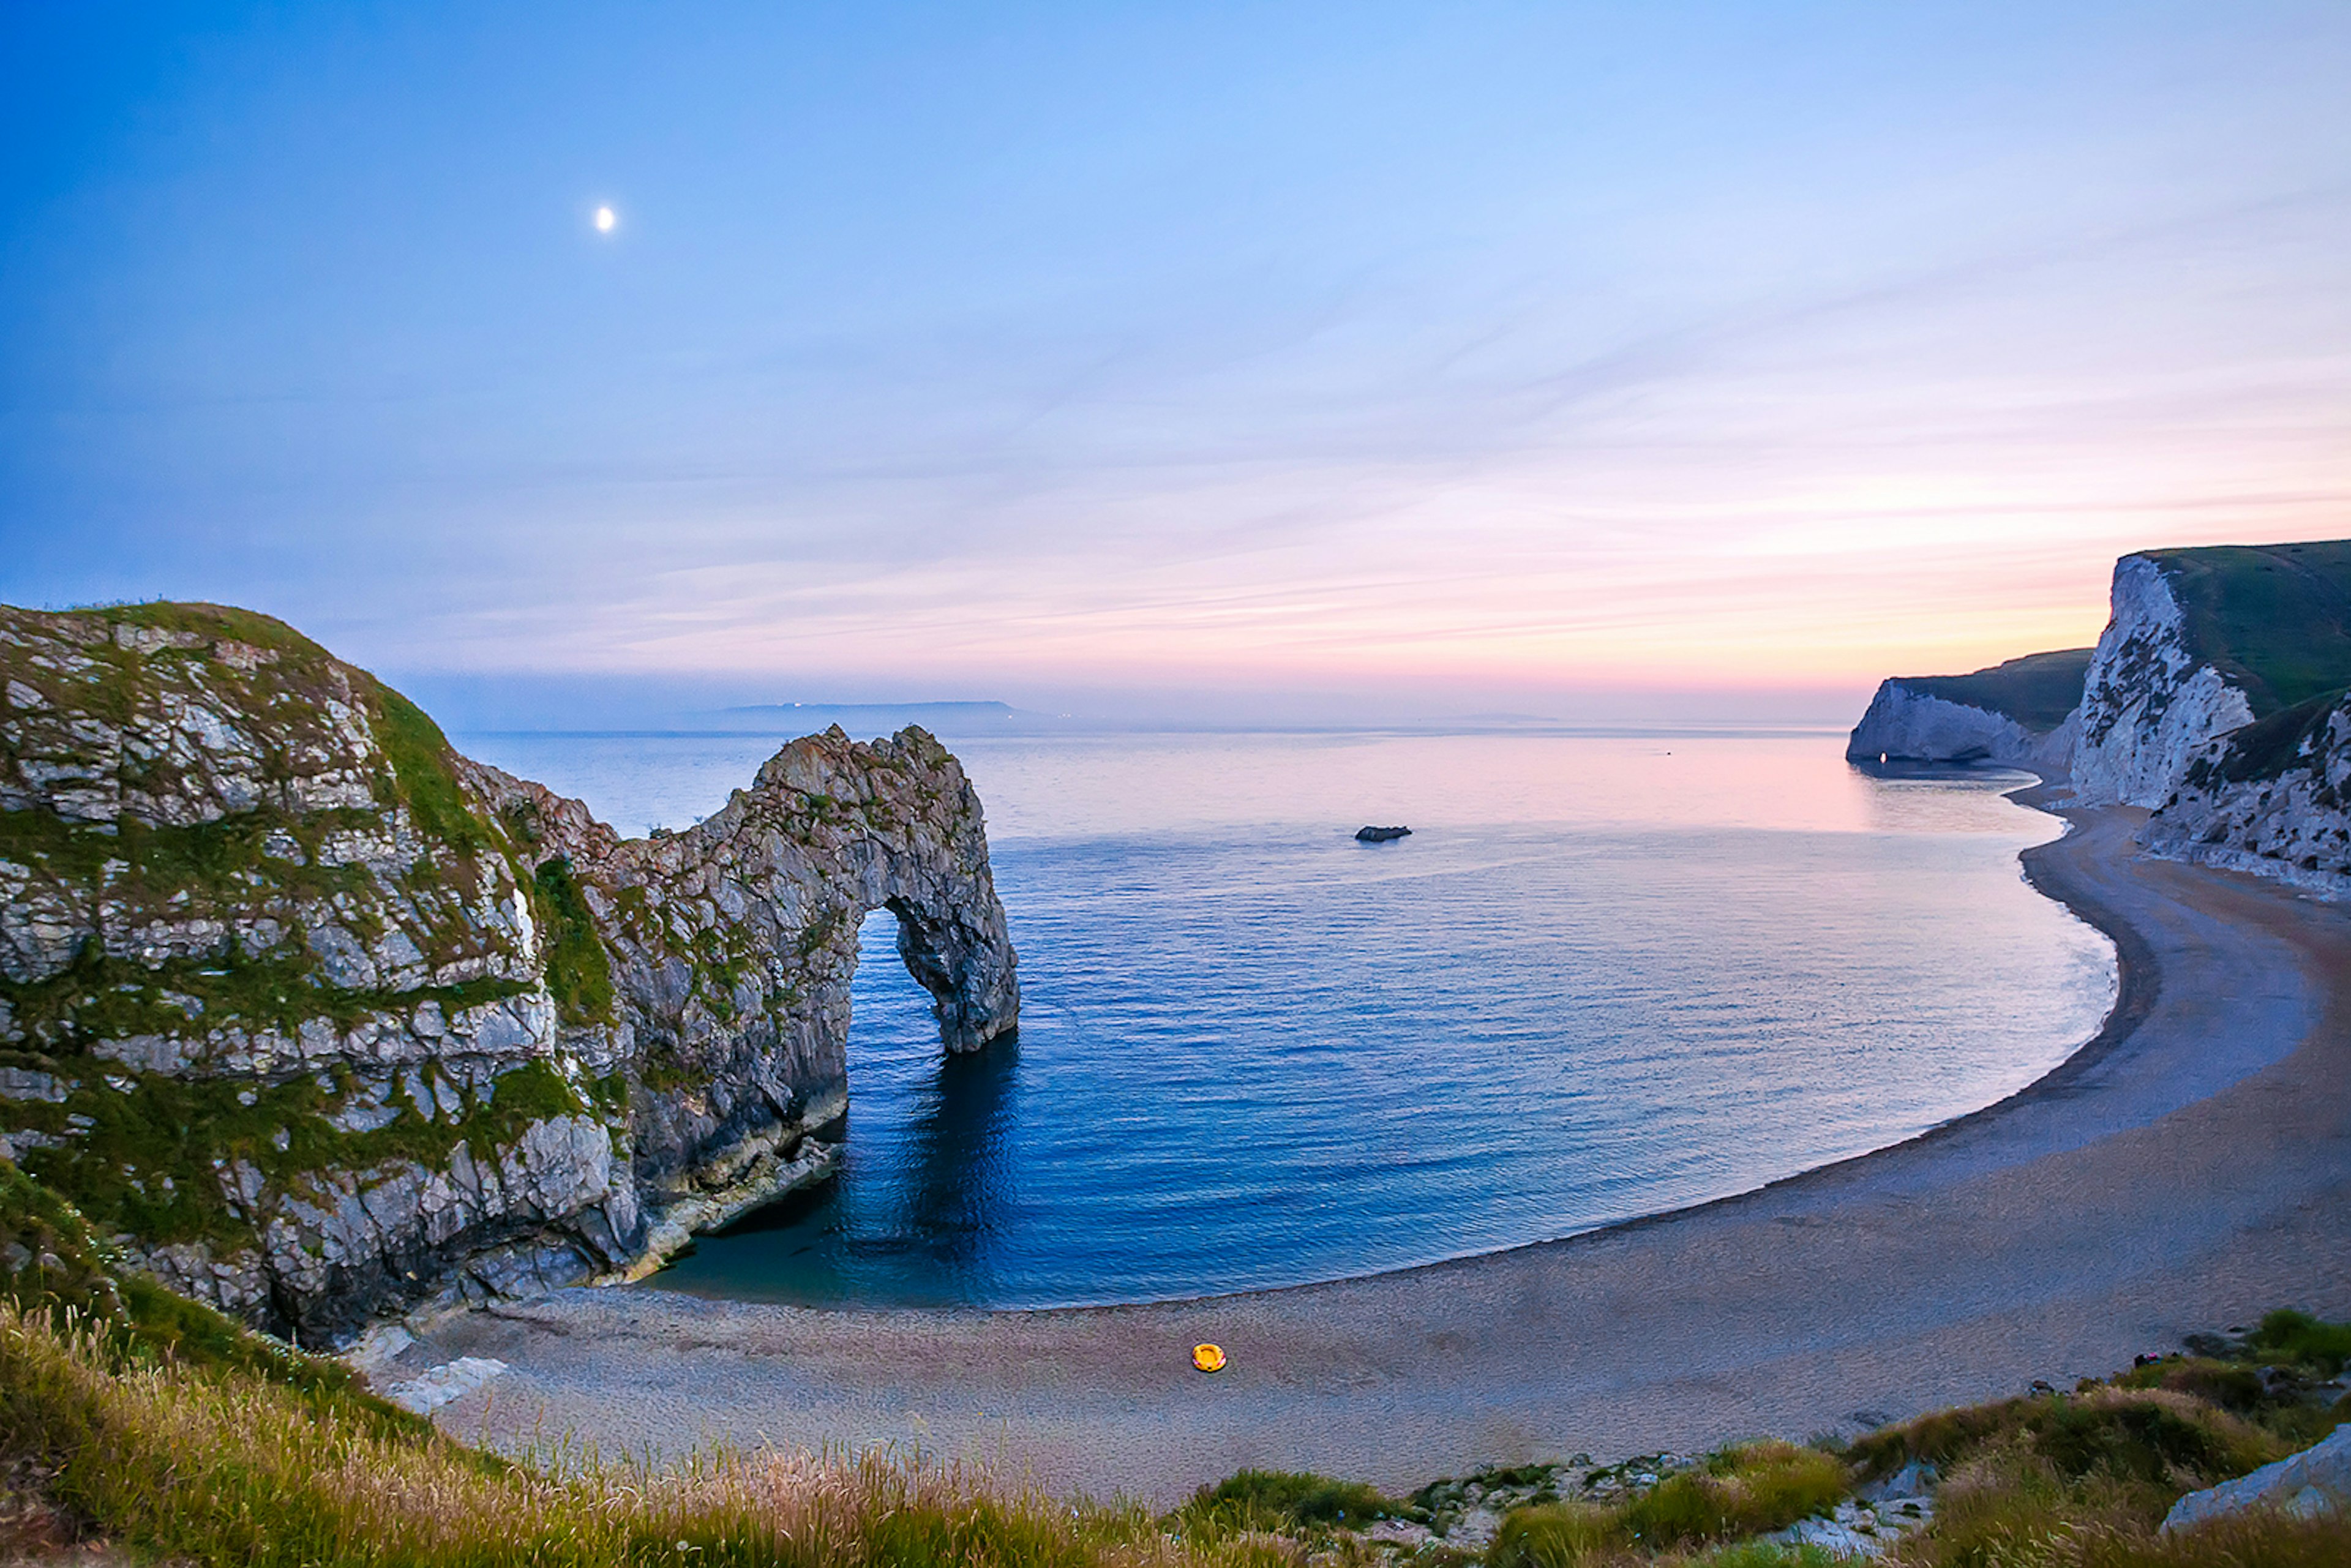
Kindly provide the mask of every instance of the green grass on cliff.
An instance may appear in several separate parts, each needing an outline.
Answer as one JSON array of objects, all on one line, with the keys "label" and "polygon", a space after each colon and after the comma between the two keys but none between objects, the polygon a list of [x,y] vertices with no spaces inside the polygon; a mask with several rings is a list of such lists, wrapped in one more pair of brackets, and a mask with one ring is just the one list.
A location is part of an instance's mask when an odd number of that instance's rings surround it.
[{"label": "green grass on cliff", "polygon": [[[461,1143],[491,1166],[537,1118],[590,1111],[612,1122],[626,1092],[611,1082],[578,1091],[549,1063],[531,1061],[482,1092],[451,1090],[460,1109],[423,1110],[403,1094],[357,1122],[343,1114],[368,1087],[344,1069],[283,1081],[147,1072],[98,1053],[106,1040],[291,1035],[323,1019],[339,1030],[436,1003],[448,1016],[529,992],[531,982],[500,977],[364,990],[331,983],[298,925],[304,906],[332,901],[355,936],[371,940],[397,917],[434,973],[501,942],[475,921],[469,900],[511,873],[545,933],[546,981],[564,1024],[609,1025],[614,1010],[610,962],[569,864],[556,858],[534,868],[530,846],[478,810],[462,784],[459,760],[434,720],[395,691],[266,615],[204,603],[149,602],[53,613],[1,608],[0,674],[37,688],[58,713],[121,724],[177,696],[217,706],[252,734],[265,783],[293,779],[306,755],[350,746],[344,726],[356,707],[377,743],[367,761],[375,804],[297,812],[266,789],[256,805],[193,825],[72,821],[47,809],[0,811],[0,853],[77,907],[102,886],[120,925],[263,915],[280,924],[286,938],[261,952],[225,940],[214,951],[154,958],[110,953],[93,938],[60,970],[38,979],[0,978],[0,1065],[56,1076],[63,1096],[0,1103],[0,1124],[46,1144],[22,1147],[26,1171],[103,1228],[158,1242],[204,1242],[235,1254],[254,1242],[251,1214],[222,1191],[232,1161],[275,1189],[332,1198],[330,1175],[409,1159],[440,1169]],[[428,851],[383,875],[325,853],[331,834],[381,831],[389,808],[403,808]],[[113,756],[94,742],[80,761],[164,795],[181,783],[172,764]],[[83,744],[54,724],[44,746]],[[36,663],[30,651],[47,643],[70,654]]]},{"label": "green grass on cliff", "polygon": [[2143,552],[2160,565],[2188,619],[2189,635],[2197,651],[2246,692],[2257,719],[2351,685],[2351,539],[2295,544],[2166,549]]},{"label": "green grass on cliff", "polygon": [[557,855],[539,864],[533,877],[534,905],[542,931],[547,982],[563,1022],[573,1025],[609,1023],[613,1020],[613,992],[609,959],[567,859]]},{"label": "green grass on cliff", "polygon": [[1924,695],[2009,716],[2028,729],[2043,732],[2055,728],[2081,701],[2092,649],[2075,649],[2027,655],[1961,676],[1899,677],[1896,684]]}]

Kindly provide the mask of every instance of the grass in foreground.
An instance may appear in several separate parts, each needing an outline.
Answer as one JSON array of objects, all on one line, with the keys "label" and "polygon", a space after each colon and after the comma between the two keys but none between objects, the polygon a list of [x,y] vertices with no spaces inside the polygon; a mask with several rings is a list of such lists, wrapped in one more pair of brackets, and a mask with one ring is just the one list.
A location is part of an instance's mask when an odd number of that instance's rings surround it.
[{"label": "grass in foreground", "polygon": [[[783,1564],[792,1568],[1291,1568],[1375,1561],[1379,1549],[1355,1532],[1373,1517],[1414,1511],[1368,1488],[1298,1473],[1243,1472],[1163,1521],[1136,1509],[1058,1502],[960,1469],[893,1456],[708,1455],[673,1469],[607,1464],[576,1452],[526,1464],[476,1452],[350,1392],[302,1385],[268,1364],[199,1363],[144,1348],[81,1314],[0,1306],[0,1453],[36,1470],[54,1500],[119,1542],[197,1563],[418,1565]],[[1771,1442],[1740,1445],[1613,1503],[1564,1500],[1512,1513],[1489,1554],[1436,1546],[1420,1562],[1502,1568],[1597,1568],[1671,1563],[1698,1568],[1823,1568],[1824,1554],[1750,1538],[1834,1506],[1856,1482],[1920,1459],[1941,1469],[1936,1524],[1896,1547],[1891,1561],[1909,1568],[2285,1568],[2351,1562],[2351,1524],[2250,1518],[2167,1539],[2155,1530],[2176,1496],[2291,1451],[2292,1439],[2161,1378],[2215,1380],[2211,1361],[2161,1363],[2156,1387],[2092,1387],[1941,1413],[1877,1433],[1844,1452]]]},{"label": "grass in foreground", "polygon": [[475,1565],[778,1564],[794,1568],[918,1568],[936,1564],[1087,1568],[1108,1563],[1269,1568],[1301,1560],[1295,1546],[1236,1531],[1200,1544],[1169,1540],[1141,1511],[1074,1507],[995,1487],[966,1470],[875,1453],[857,1458],[717,1453],[670,1469],[607,1464],[577,1453],[536,1465],[500,1461],[425,1430],[389,1430],[368,1408],[313,1401],[282,1384],[247,1373],[123,1358],[92,1327],[0,1308],[0,1443],[38,1469],[48,1494],[74,1514],[129,1544],[201,1563],[277,1565],[359,1564],[472,1568]]},{"label": "grass in foreground", "polygon": [[[1590,1471],[1583,1496],[1562,1496],[1562,1466],[1479,1473],[1475,1490],[1524,1500],[1487,1551],[1438,1540],[1414,1552],[1365,1536],[1374,1520],[1437,1520],[1433,1509],[1354,1483],[1296,1472],[1242,1471],[1172,1514],[1057,1500],[915,1456],[710,1453],[674,1468],[609,1462],[572,1450],[517,1461],[471,1449],[367,1394],[340,1364],[282,1347],[119,1270],[72,1207],[0,1161],[0,1506],[30,1490],[69,1521],[141,1554],[192,1563],[371,1568],[755,1564],[800,1568],[1362,1568],[1404,1556],[1421,1568],[1826,1568],[1823,1552],[1756,1538],[1834,1507],[1857,1486],[1919,1463],[1938,1473],[1935,1522],[1895,1544],[1886,1561],[1902,1568],[2284,1568],[2351,1563],[2351,1521],[2242,1517],[2166,1538],[2158,1526],[2176,1498],[2304,1447],[2351,1414],[2329,1382],[2351,1358],[2351,1327],[2275,1312],[2241,1341],[2212,1341],[2100,1384],[1932,1414],[1840,1448],[1749,1442],[1626,1489],[1616,1470]],[[1424,1489],[1451,1499],[1472,1482]]]}]

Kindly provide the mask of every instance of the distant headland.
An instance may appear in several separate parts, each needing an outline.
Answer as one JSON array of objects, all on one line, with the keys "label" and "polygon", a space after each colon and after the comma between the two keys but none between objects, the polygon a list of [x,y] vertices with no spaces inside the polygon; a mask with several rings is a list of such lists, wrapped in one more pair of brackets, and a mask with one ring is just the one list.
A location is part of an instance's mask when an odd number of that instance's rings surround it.
[{"label": "distant headland", "polygon": [[2152,853],[2268,876],[2333,897],[2351,896],[2351,541],[2151,550],[2122,557],[2113,575],[2112,617],[2095,648],[2033,654],[1965,675],[1886,679],[1852,734],[1846,755],[1855,763],[2002,764],[2030,769],[2068,788],[2073,804],[2137,807],[2151,811],[2138,841]]}]

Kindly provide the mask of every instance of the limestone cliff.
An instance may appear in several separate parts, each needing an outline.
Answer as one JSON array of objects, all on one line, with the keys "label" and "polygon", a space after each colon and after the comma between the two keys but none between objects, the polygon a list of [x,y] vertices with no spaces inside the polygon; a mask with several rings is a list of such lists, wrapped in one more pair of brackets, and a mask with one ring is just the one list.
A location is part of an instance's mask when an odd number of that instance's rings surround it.
[{"label": "limestone cliff", "polygon": [[707,822],[668,839],[622,841],[578,803],[455,756],[429,718],[388,688],[267,618],[207,606],[151,605],[54,614],[0,609],[0,1152],[77,1203],[168,1284],[313,1342],[349,1332],[379,1308],[450,1292],[481,1294],[627,1270],[695,1224],[825,1168],[831,1152],[810,1135],[843,1109],[849,986],[862,917],[880,906],[897,912],[905,962],[934,996],[946,1048],[974,1050],[1017,1021],[1015,961],[990,874],[979,802],[953,758],[918,729],[867,747],[835,732],[789,744]]},{"label": "limestone cliff", "polygon": [[2125,556],[2116,565],[2111,594],[2111,618],[2098,643],[2086,678],[2074,769],[2075,797],[2086,804],[2158,805],[2173,790],[2193,754],[2215,737],[2252,721],[2249,696],[2195,646],[2184,609],[2158,561],[2146,555]]},{"label": "limestone cliff", "polygon": [[2189,762],[2178,789],[2153,813],[2140,836],[2150,852],[2276,878],[2333,898],[2351,897],[2351,694],[2335,694],[2287,709],[2206,745]]},{"label": "limestone cliff", "polygon": [[2064,778],[2072,757],[2083,676],[2091,654],[2087,649],[2027,656],[1960,677],[1893,677],[1883,682],[1850,737],[1845,757],[1855,762],[1991,763],[2029,769],[2047,779]]},{"label": "limestone cliff", "polygon": [[2073,775],[2077,796],[2086,802],[2158,807],[2179,788],[2192,763],[2222,735],[2351,685],[2351,540],[2149,551],[2122,558],[2113,577],[2112,614],[2087,674]]},{"label": "limestone cliff", "polygon": [[[1886,681],[1848,744],[1849,759],[2003,760],[2070,781],[2080,803],[2152,808],[2140,841],[2152,852],[2278,877],[2330,896],[2351,895],[2351,540],[2150,551],[2122,557],[2114,572],[2110,620],[2094,651],[2021,659],[1970,676]],[[2030,720],[2075,704],[2064,723],[2036,732]],[[2070,661],[2078,672],[2078,702],[2055,685]]]}]

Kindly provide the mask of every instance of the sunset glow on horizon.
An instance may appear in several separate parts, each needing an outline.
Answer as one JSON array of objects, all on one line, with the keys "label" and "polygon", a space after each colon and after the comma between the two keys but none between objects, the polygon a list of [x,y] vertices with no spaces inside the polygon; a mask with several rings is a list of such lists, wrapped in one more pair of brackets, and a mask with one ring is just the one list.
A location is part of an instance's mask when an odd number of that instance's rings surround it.
[{"label": "sunset glow on horizon", "polygon": [[1959,670],[2096,637],[2114,557],[2137,548],[2351,535],[2351,13],[2328,5],[2089,8],[1723,5],[1365,10],[1045,7],[1011,16],[712,7],[690,15],[425,6],[369,15],[200,7],[160,26],[126,9],[17,10],[0,24],[9,146],[0,307],[0,598],[37,605],[160,595],[262,608],[395,679],[510,674],[702,677],[808,700],[990,696],[1040,707],[1149,708],[1169,692],[1575,714],[1594,693],[1683,690],[1771,715],[1839,714],[1882,674]]}]

